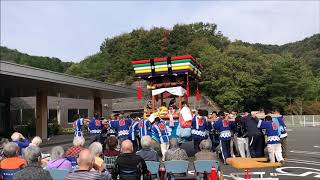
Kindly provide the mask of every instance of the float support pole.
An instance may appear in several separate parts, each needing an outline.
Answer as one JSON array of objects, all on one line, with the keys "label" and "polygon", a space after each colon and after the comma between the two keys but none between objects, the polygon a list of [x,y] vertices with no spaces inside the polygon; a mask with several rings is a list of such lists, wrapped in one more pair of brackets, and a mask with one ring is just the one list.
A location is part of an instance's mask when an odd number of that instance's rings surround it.
[{"label": "float support pole", "polygon": [[160,97],[161,95],[161,107],[163,103],[163,93],[161,93]]},{"label": "float support pole", "polygon": [[179,96],[179,100],[178,98],[179,104],[179,110],[183,109],[182,108],[182,96]]},{"label": "float support pole", "polygon": [[155,111],[155,96],[152,96],[152,113],[156,112]]}]

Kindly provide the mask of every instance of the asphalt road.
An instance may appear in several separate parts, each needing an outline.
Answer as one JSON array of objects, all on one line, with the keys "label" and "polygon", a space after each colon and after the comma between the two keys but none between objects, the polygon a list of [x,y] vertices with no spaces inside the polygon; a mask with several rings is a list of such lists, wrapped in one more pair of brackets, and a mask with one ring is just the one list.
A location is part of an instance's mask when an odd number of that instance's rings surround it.
[{"label": "asphalt road", "polygon": [[[250,172],[265,172],[266,176],[270,177],[270,173],[277,173],[277,177],[281,180],[305,180],[320,179],[320,127],[302,127],[300,128],[290,128],[288,134],[289,158],[283,167],[272,169],[273,168],[263,169],[254,169]],[[228,165],[224,165],[220,163],[225,176],[225,180],[231,180],[230,173],[242,172]],[[194,155],[193,149],[193,145],[191,141],[186,143],[182,144],[182,148],[186,150],[189,156],[192,156]],[[189,175],[193,174],[194,167],[191,162],[189,165]],[[46,147],[41,150],[47,153],[52,147]],[[70,143],[62,145],[66,148],[71,145],[71,141]],[[190,160],[192,162],[193,158],[191,157]]]},{"label": "asphalt road", "polygon": [[[265,171],[267,175],[271,172],[277,172],[277,177],[282,180],[305,180],[320,179],[320,127],[307,127],[303,128],[295,128],[289,129],[288,135],[289,153],[289,158],[286,162],[284,166],[279,168],[273,169],[262,169],[252,170],[259,172]],[[225,179],[232,179],[226,175],[230,174],[232,172],[241,172],[227,165],[221,165],[225,175]]]}]

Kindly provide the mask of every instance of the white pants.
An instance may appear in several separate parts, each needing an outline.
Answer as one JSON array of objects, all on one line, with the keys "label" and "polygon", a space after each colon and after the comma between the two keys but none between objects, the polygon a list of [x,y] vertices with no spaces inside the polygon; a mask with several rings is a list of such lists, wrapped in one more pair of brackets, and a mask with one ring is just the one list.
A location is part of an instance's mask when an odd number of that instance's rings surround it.
[{"label": "white pants", "polygon": [[279,144],[268,144],[267,147],[269,155],[270,162],[275,162],[275,158],[276,158],[278,162],[282,161],[284,160],[282,156],[282,150],[280,142]]},{"label": "white pants", "polygon": [[237,141],[237,136],[235,135],[231,137],[230,145],[231,155],[233,157],[237,157],[235,156],[234,147],[236,151],[239,152],[239,149]]},{"label": "white pants", "polygon": [[237,142],[240,154],[242,158],[248,157],[248,158],[252,157],[250,156],[249,147],[248,138],[243,138],[237,137]]},{"label": "white pants", "polygon": [[162,155],[162,160],[165,161],[165,154],[169,148],[169,143],[161,143],[160,146],[161,151]]}]

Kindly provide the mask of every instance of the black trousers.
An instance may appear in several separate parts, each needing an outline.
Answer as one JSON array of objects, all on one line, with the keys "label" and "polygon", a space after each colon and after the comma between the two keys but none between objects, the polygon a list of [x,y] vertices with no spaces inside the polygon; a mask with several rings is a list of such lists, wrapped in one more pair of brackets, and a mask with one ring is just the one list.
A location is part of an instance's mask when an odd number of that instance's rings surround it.
[{"label": "black trousers", "polygon": [[193,139],[194,147],[195,154],[196,153],[200,151],[200,147],[199,146],[201,142],[203,139]]},{"label": "black trousers", "polygon": [[228,141],[220,141],[222,154],[223,154],[223,159],[225,160],[230,157],[231,157],[231,151],[230,144],[230,140],[226,140]]},{"label": "black trousers", "polygon": [[249,149],[251,157],[254,158],[264,157],[265,140],[263,135],[251,135],[253,136],[248,136],[249,142]]},{"label": "black trousers", "polygon": [[137,152],[139,149],[139,144],[138,139],[134,139],[136,140],[131,140],[133,145],[134,152]]},{"label": "black trousers", "polygon": [[219,141],[219,136],[218,139],[216,138],[215,134],[211,134],[210,132],[210,136],[209,134],[212,144],[212,149],[211,147],[212,152],[215,152],[217,147],[218,147],[220,142]]}]

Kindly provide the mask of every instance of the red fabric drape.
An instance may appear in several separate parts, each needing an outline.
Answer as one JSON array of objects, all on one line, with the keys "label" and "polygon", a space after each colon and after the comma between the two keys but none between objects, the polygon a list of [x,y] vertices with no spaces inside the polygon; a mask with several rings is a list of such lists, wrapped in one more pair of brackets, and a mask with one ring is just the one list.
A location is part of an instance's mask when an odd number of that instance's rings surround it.
[{"label": "red fabric drape", "polygon": [[137,98],[138,100],[142,100],[142,91],[140,83],[140,79],[138,83],[137,94]]},{"label": "red fabric drape", "polygon": [[184,97],[184,101],[187,102],[188,101],[188,97],[185,93]]},{"label": "red fabric drape", "polygon": [[201,97],[201,96],[200,92],[199,87],[197,82],[196,96],[196,100],[199,101],[200,101]]},{"label": "red fabric drape", "polygon": [[189,97],[190,96],[190,92],[189,81],[189,77],[187,73],[187,79],[186,92],[186,96]]}]

